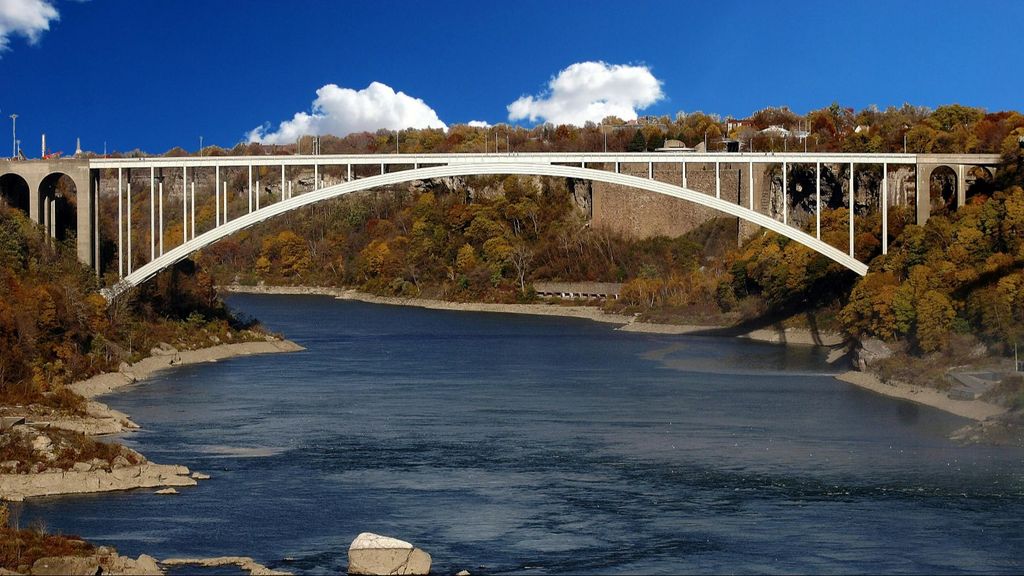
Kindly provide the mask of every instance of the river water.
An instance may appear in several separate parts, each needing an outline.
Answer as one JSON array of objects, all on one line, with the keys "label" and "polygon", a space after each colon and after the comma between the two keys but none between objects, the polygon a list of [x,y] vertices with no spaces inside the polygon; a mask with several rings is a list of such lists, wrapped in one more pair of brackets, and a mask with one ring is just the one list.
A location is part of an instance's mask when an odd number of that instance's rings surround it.
[{"label": "river water", "polygon": [[967,422],[935,410],[875,395],[834,380],[820,350],[715,338],[624,333],[600,323],[562,318],[440,311],[339,301],[327,297],[236,295],[230,304],[308,348],[301,353],[257,356],[179,368],[104,400],[133,416],[144,429],[122,439],[154,461],[183,464],[214,477],[171,498],[145,491],[31,501],[22,511],[21,524],[41,518],[51,531],[74,533],[132,555],[177,556],[250,555],[272,567],[308,574],[344,572],[347,546],[359,532],[370,531],[410,540],[434,555],[434,572],[545,574],[588,573],[1020,573],[1024,568],[1024,450],[955,446],[945,436]]}]

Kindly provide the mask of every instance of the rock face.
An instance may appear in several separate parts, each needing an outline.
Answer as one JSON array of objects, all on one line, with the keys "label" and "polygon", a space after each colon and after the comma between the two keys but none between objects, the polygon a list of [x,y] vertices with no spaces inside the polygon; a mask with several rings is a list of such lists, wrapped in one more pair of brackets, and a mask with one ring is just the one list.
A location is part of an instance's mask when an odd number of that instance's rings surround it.
[{"label": "rock face", "polygon": [[371,533],[360,533],[349,547],[348,573],[354,575],[426,575],[430,573],[431,555],[407,542],[392,538]]}]

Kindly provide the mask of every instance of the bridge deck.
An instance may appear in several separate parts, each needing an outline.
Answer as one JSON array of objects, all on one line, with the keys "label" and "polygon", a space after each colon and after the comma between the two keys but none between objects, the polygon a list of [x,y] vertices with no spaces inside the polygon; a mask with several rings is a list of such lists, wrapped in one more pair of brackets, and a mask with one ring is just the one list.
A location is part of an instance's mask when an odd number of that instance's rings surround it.
[{"label": "bridge deck", "polygon": [[998,154],[961,155],[828,153],[724,153],[663,152],[651,153],[567,153],[413,154],[290,155],[266,156],[156,157],[124,158],[99,158],[89,160],[90,168],[197,167],[233,166],[360,165],[440,165],[502,162],[520,164],[640,163],[744,163],[765,164],[791,163],[860,164],[957,164],[996,165],[1001,161]]}]

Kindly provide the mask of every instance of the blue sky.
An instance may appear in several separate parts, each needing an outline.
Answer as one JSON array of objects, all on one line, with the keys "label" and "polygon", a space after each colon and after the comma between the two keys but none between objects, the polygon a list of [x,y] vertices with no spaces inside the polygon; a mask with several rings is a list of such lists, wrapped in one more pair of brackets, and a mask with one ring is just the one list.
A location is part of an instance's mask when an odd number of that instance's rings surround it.
[{"label": "blue sky", "polygon": [[[551,98],[549,81],[576,63],[604,62],[609,81],[547,107],[537,106],[517,122],[532,126],[557,107],[571,118],[579,99],[614,100],[642,115],[700,110],[741,117],[768,105],[788,105],[800,113],[838,101],[847,106],[960,103],[995,110],[1023,108],[1024,80],[1020,34],[1024,4],[1013,0],[957,2],[846,1],[739,2],[554,0],[505,2],[384,0],[343,2],[303,1],[0,0],[0,116],[0,155],[10,153],[10,113],[16,113],[22,147],[37,155],[40,133],[46,131],[51,148],[72,152],[76,135],[90,149],[164,151],[176,145],[195,150],[200,134],[205,142],[228,146],[249,138],[257,126],[266,140],[289,135],[279,124],[311,109],[322,86],[337,85],[321,94],[321,110],[293,129],[343,129],[355,106],[398,106],[398,113],[368,113],[365,123],[414,123],[508,122],[510,105],[521,97]],[[32,21],[26,14],[51,4],[59,18]],[[588,85],[588,69],[574,67],[576,87]],[[630,93],[652,92],[630,101]]]}]

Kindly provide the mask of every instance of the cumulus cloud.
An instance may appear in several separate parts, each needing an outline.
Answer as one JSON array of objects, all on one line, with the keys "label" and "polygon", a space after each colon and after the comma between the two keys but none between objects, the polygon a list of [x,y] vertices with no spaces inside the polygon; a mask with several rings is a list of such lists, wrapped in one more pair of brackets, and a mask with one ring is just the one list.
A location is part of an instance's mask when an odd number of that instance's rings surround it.
[{"label": "cumulus cloud", "polygon": [[8,50],[10,37],[14,35],[20,35],[26,38],[30,44],[37,42],[42,33],[49,30],[50,22],[59,19],[59,14],[55,7],[47,0],[0,0],[0,52]]},{"label": "cumulus cloud", "polygon": [[492,126],[489,122],[481,120],[472,120],[466,123],[469,127],[480,128],[489,128]]},{"label": "cumulus cloud", "polygon": [[361,90],[340,87],[334,84],[328,84],[317,90],[311,113],[298,112],[289,120],[281,122],[276,131],[269,131],[270,125],[257,127],[248,133],[248,141],[269,144],[279,144],[295,142],[300,136],[330,134],[342,136],[355,132],[382,129],[429,128],[447,128],[435,111],[422,100],[394,90],[383,83],[373,82],[366,88]]},{"label": "cumulus cloud", "polygon": [[637,110],[645,108],[664,98],[660,82],[646,66],[614,65],[600,61],[575,63],[562,70],[549,81],[547,92],[534,96],[523,96],[507,106],[510,121],[528,119],[532,121],[542,120],[558,124],[582,125],[588,121],[599,122],[610,114],[625,120],[637,119]]}]

